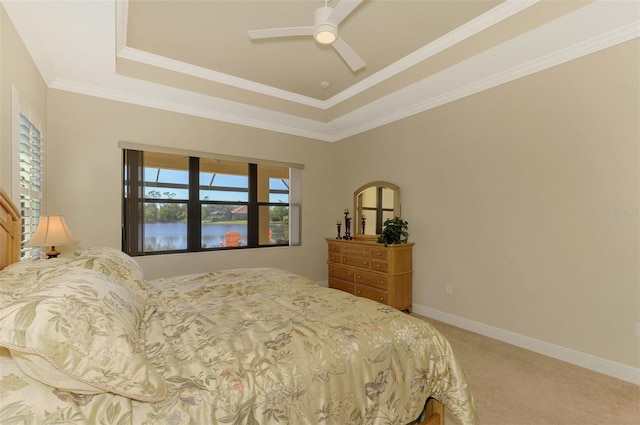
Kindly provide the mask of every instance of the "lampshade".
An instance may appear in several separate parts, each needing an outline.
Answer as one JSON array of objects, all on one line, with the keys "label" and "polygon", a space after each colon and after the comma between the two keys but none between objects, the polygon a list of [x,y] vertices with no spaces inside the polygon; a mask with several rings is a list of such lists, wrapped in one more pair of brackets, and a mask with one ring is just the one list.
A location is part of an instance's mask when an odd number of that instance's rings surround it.
[{"label": "lampshade", "polygon": [[61,216],[41,216],[35,233],[25,246],[29,247],[36,246],[51,246],[51,250],[46,253],[49,258],[59,256],[59,252],[55,250],[55,245],[66,245],[76,243],[77,241],[71,233],[63,217]]}]

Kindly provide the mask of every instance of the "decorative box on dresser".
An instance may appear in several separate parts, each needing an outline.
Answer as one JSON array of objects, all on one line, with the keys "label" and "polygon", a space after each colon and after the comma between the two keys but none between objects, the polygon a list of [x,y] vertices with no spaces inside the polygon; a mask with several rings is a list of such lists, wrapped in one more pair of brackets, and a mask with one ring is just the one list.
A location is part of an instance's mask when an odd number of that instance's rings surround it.
[{"label": "decorative box on dresser", "polygon": [[411,312],[412,306],[412,253],[413,243],[389,245],[385,246],[375,240],[361,239],[345,240],[327,238],[328,246],[328,281],[329,287],[345,291],[355,295],[374,300],[406,312]]}]

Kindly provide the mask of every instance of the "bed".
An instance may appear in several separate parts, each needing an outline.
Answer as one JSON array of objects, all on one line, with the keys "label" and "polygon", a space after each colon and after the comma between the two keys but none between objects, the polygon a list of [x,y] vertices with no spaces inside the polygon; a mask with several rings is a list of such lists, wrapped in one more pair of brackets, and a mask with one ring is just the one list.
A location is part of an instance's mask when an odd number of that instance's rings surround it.
[{"label": "bed", "polygon": [[320,286],[305,277],[275,268],[235,269],[146,281],[136,261],[114,248],[96,247],[80,250],[71,258],[19,262],[20,228],[19,213],[0,190],[0,248],[0,408],[0,424],[34,424],[57,423],[118,425],[183,424],[399,424],[444,424],[444,407],[464,425],[477,424],[475,404],[462,370],[444,337],[423,321],[379,303]]}]

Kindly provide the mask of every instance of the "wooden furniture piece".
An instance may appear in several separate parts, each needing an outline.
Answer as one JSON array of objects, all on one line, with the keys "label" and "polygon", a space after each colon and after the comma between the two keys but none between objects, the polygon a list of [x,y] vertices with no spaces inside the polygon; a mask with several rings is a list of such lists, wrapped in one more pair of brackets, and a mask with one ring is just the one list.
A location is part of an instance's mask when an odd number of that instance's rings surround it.
[{"label": "wooden furniture piece", "polygon": [[339,240],[327,238],[328,248],[328,273],[329,287],[341,290],[386,304],[400,310],[410,313],[412,308],[412,253],[413,243],[385,246],[370,239]]},{"label": "wooden furniture piece", "polygon": [[10,264],[20,260],[21,232],[21,224],[20,213],[16,206],[11,201],[6,193],[0,187],[0,270]]}]

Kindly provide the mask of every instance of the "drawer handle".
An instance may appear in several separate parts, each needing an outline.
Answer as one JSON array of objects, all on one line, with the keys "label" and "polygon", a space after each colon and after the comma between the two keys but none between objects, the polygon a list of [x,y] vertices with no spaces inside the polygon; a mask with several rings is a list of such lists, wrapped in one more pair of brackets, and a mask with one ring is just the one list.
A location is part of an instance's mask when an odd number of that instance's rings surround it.
[{"label": "drawer handle", "polygon": [[380,297],[380,301],[383,302],[384,300],[384,298],[382,297]]},{"label": "drawer handle", "polygon": [[348,276],[351,277],[352,276],[352,272],[348,272]]},{"label": "drawer handle", "polygon": [[335,270],[332,268],[329,269],[331,273],[332,272]]},{"label": "drawer handle", "polygon": [[378,252],[378,253],[375,254],[378,256],[380,256],[382,254]]},{"label": "drawer handle", "polygon": [[385,283],[384,282],[382,279],[380,282],[381,285]]},{"label": "drawer handle", "polygon": [[367,261],[363,261],[363,265],[367,265]]},{"label": "drawer handle", "polygon": [[359,290],[356,292],[359,294],[361,294],[361,291]]},{"label": "drawer handle", "polygon": [[357,278],[360,279],[361,279],[361,275],[358,275]]},{"label": "drawer handle", "polygon": [[376,267],[379,268],[382,266],[379,264],[377,264]]}]

